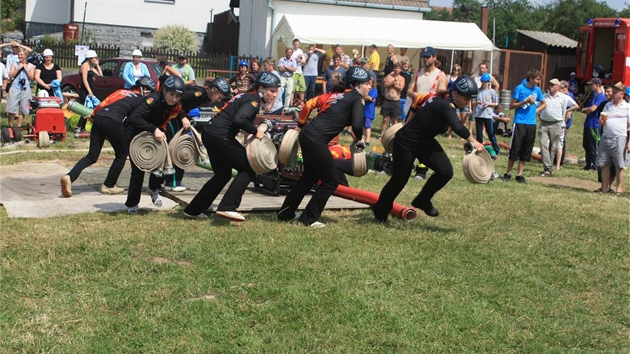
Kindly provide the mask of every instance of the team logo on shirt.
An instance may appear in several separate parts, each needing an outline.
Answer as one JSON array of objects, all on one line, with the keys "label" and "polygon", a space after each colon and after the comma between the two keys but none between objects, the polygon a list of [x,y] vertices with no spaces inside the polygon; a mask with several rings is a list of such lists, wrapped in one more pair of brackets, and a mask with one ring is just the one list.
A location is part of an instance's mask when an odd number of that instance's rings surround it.
[{"label": "team logo on shirt", "polygon": [[258,102],[255,101],[251,101],[251,105],[255,108],[259,107],[258,106]]},{"label": "team logo on shirt", "polygon": [[148,97],[145,101],[147,105],[151,105],[154,101],[152,97]]},{"label": "team logo on shirt", "polygon": [[197,91],[193,94],[197,97],[200,97],[201,96],[201,92]]},{"label": "team logo on shirt", "polygon": [[450,103],[450,105],[452,108],[456,108],[456,106],[452,103]]}]

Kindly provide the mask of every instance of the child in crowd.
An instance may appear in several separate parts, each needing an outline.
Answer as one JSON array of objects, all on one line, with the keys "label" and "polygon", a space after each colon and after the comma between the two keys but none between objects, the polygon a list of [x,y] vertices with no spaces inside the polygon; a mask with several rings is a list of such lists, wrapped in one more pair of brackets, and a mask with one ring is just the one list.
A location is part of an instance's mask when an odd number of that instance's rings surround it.
[{"label": "child in crowd", "polygon": [[507,137],[511,135],[511,130],[509,126],[510,118],[503,112],[503,108],[499,103],[494,109],[493,113],[492,118],[494,122],[494,130],[496,134],[502,134],[503,137]]},{"label": "child in crowd", "polygon": [[365,105],[363,114],[364,120],[364,140],[367,147],[370,143],[371,132],[371,128],[375,117],[375,113],[376,103],[378,95],[378,91],[372,79],[370,79],[371,88],[368,93],[368,94],[364,96]]},{"label": "child in crowd", "polygon": [[476,131],[476,140],[483,143],[483,131],[485,127],[489,139],[496,154],[501,153],[495,137],[492,118],[494,107],[498,106],[496,92],[490,88],[491,78],[490,74],[484,73],[481,77],[481,87],[473,104],[473,115],[475,119]]}]

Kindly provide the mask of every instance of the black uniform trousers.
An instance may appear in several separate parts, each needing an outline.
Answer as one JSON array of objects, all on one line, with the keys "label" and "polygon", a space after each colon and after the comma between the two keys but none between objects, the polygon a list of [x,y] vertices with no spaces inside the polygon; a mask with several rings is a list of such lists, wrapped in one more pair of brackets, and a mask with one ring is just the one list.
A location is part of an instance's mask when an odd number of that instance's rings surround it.
[{"label": "black uniform trousers", "polygon": [[392,209],[394,201],[399,194],[408,182],[410,174],[409,168],[413,163],[414,159],[417,159],[435,172],[427,181],[412,203],[413,207],[423,208],[427,208],[435,194],[448,183],[453,176],[453,167],[447,155],[437,140],[433,138],[426,144],[409,148],[398,138],[394,140],[392,176],[380,193],[379,199],[373,207],[373,211],[376,219],[380,221],[385,221],[389,213]]},{"label": "black uniform trousers", "polygon": [[[126,207],[133,207],[138,205],[140,201],[142,191],[142,187],[145,177],[145,172],[136,166],[132,159],[130,159],[131,171],[130,180],[128,190],[127,199],[125,203]],[[151,173],[149,175],[149,190],[156,190],[160,189],[163,182],[163,177],[158,177]],[[135,135],[131,135],[131,131],[125,131],[126,146],[128,147],[131,141]]]},{"label": "black uniform trousers", "polygon": [[248,185],[255,178],[255,173],[250,166],[246,156],[245,148],[233,137],[228,139],[212,137],[203,132],[202,139],[205,147],[206,147],[214,175],[201,189],[186,208],[185,212],[190,215],[197,215],[209,209],[216,198],[232,177],[232,168],[238,171],[236,176],[228,188],[217,208],[217,211],[236,211],[241,203],[243,195]]},{"label": "black uniform trousers", "polygon": [[285,199],[278,216],[279,220],[291,220],[294,216],[297,209],[304,197],[315,183],[321,181],[314,194],[300,217],[299,221],[306,225],[310,225],[319,219],[323,211],[328,200],[339,184],[339,178],[337,168],[332,155],[326,143],[319,142],[315,142],[300,134],[299,141],[301,147],[304,164],[304,171]]},{"label": "black uniform trousers", "polygon": [[88,154],[77,162],[77,163],[68,174],[73,182],[77,179],[83,170],[96,162],[100,155],[105,139],[109,141],[115,152],[115,157],[104,182],[105,186],[110,188],[115,186],[125,163],[128,152],[128,148],[124,138],[124,129],[122,124],[111,119],[97,116],[94,119],[90,136],[90,141]]}]

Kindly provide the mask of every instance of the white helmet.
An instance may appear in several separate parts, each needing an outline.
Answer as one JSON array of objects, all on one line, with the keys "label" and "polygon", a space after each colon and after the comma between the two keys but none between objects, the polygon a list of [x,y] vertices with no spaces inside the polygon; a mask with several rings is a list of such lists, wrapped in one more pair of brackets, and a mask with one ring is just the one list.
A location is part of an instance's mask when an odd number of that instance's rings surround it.
[{"label": "white helmet", "polygon": [[87,59],[96,58],[98,57],[97,53],[93,50],[88,50],[85,55],[86,60]]},{"label": "white helmet", "polygon": [[46,49],[42,52],[42,56],[54,56],[53,51],[50,49]]},{"label": "white helmet", "polygon": [[37,95],[37,97],[42,98],[49,97],[49,93],[45,90],[40,90]]},{"label": "white helmet", "polygon": [[132,55],[132,57],[137,57],[135,56],[142,57],[142,52],[140,50],[136,49],[137,50],[133,50]]}]

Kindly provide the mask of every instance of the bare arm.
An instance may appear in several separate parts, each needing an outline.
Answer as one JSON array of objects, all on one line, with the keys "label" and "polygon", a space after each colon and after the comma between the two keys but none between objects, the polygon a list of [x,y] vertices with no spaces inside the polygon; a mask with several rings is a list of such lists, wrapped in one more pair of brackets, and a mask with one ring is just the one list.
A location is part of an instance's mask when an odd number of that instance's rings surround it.
[{"label": "bare arm", "polygon": [[48,84],[44,83],[40,76],[41,74],[41,69],[35,69],[35,81],[41,86],[47,89],[51,89],[50,88]]},{"label": "bare arm", "polygon": [[497,80],[492,76],[491,77],[491,85],[494,91],[498,92],[500,88],[500,86]]}]

